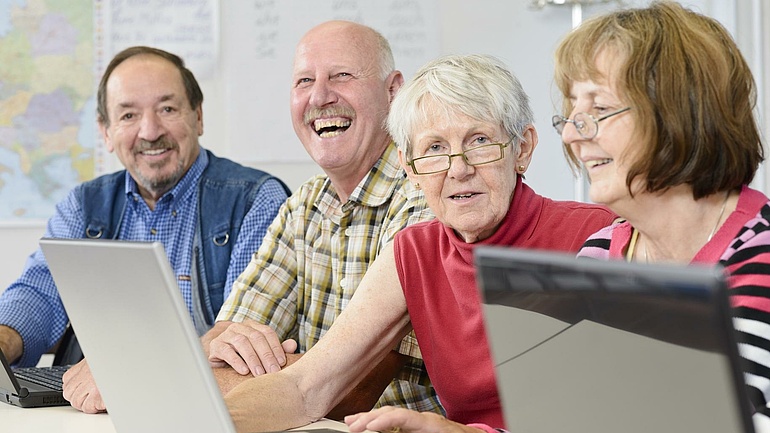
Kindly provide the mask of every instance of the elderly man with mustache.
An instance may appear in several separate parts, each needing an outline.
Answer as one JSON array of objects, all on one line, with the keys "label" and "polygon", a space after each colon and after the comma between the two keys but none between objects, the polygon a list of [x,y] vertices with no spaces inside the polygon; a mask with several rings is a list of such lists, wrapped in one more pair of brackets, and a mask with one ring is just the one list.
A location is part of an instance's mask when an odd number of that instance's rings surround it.
[{"label": "elderly man with mustache", "polygon": [[[244,167],[201,148],[199,138],[203,133],[202,92],[194,76],[177,55],[149,47],[131,47],[117,54],[107,67],[98,89],[97,121],[108,150],[115,153],[126,169],[78,185],[57,207],[45,230],[45,237],[113,239],[136,241],[157,241],[163,243],[194,324],[201,335],[212,326],[226,295],[225,291],[246,266],[289,192],[282,181],[262,171]],[[38,249],[29,258],[21,276],[0,297],[0,349],[14,366],[34,366],[42,354],[55,346],[65,332],[68,320],[42,252]],[[76,349],[67,364],[79,360]],[[95,411],[104,408],[95,406],[88,409]]]},{"label": "elderly man with mustache", "polygon": [[[213,328],[203,339],[213,366],[233,366],[214,370],[224,391],[249,377],[277,371],[296,359],[295,350],[304,353],[316,344],[347,305],[371,263],[402,227],[433,218],[421,191],[410,184],[399,164],[397,150],[385,127],[391,101],[404,81],[402,73],[395,69],[391,49],[383,36],[369,27],[346,21],[328,21],[309,30],[296,46],[290,96],[292,121],[295,132],[309,154],[325,173],[311,178],[290,197],[269,229],[261,248],[235,284]],[[428,379],[414,335],[409,335],[398,345],[369,377],[327,416],[338,420],[347,414],[371,409],[373,405],[394,405],[422,411],[444,412]]]}]

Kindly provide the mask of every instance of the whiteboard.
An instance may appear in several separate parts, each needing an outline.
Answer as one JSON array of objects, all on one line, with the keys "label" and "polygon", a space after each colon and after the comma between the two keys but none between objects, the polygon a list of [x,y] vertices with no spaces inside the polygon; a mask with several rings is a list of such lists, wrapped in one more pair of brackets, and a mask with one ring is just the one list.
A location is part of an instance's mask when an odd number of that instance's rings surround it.
[{"label": "whiteboard", "polygon": [[382,1],[360,0],[253,0],[246,2],[221,2],[222,66],[225,101],[225,119],[231,153],[240,161],[251,163],[310,161],[309,157],[296,137],[291,123],[289,101],[293,57],[296,44],[308,30],[324,21],[338,19],[353,21],[372,27],[384,35],[391,44],[397,68],[408,78],[423,64],[438,55],[440,35],[437,0],[390,0]]},{"label": "whiteboard", "polygon": [[113,0],[105,1],[97,0],[94,5],[96,68],[96,76],[100,78],[106,65],[119,51],[134,45],[145,45],[159,48],[178,55],[184,59],[187,67],[195,74],[198,80],[212,77],[217,64],[219,51],[219,0]]}]

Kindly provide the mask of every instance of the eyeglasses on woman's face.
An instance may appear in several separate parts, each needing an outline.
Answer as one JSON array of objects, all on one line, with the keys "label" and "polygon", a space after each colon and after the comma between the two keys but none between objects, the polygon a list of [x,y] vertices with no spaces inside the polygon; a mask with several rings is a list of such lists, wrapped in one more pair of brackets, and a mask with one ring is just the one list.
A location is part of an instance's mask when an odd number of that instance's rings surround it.
[{"label": "eyeglasses on woman's face", "polygon": [[512,143],[513,139],[505,143],[495,143],[478,146],[460,153],[433,155],[415,158],[407,163],[413,170],[415,174],[422,175],[433,174],[448,171],[451,165],[453,158],[461,155],[467,165],[476,166],[491,163],[500,160],[504,157],[504,149]]},{"label": "eyeglasses on woman's face", "polygon": [[552,124],[557,133],[561,136],[567,123],[572,123],[575,127],[579,135],[584,139],[589,140],[593,138],[598,134],[599,122],[632,109],[630,107],[626,107],[597,118],[590,114],[585,112],[576,113],[572,119],[559,115],[554,115],[552,118]]}]

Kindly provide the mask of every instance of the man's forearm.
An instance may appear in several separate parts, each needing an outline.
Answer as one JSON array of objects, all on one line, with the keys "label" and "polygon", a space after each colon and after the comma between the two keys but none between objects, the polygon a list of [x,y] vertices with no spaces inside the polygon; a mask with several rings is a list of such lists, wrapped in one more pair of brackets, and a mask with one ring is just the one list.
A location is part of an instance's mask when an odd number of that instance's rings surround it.
[{"label": "man's forearm", "polygon": [[223,396],[225,395],[236,386],[252,377],[251,375],[242,375],[240,374],[232,368],[228,366],[229,367],[215,368],[212,369],[216,380]]},{"label": "man's forearm", "polygon": [[[379,399],[385,389],[407,362],[408,357],[395,351],[391,351],[387,356],[362,379],[360,383],[346,395],[344,399],[327,414],[327,418],[340,421],[347,415],[371,410]],[[223,395],[227,393],[241,383],[253,377],[252,375],[242,375],[229,367],[213,369],[215,378]],[[292,364],[300,358],[303,354],[287,354],[287,366]]]},{"label": "man's forearm", "polygon": [[19,358],[20,358],[23,352],[23,341],[19,333],[14,329],[0,324],[0,348],[7,359],[9,363],[13,363]]},{"label": "man's forearm", "polygon": [[[214,376],[223,395],[225,395],[236,386],[252,377],[250,374],[244,375],[240,374],[232,368],[228,366],[229,367],[213,368]],[[292,364],[302,356],[301,354],[286,354],[287,358],[287,363],[285,367]]]}]

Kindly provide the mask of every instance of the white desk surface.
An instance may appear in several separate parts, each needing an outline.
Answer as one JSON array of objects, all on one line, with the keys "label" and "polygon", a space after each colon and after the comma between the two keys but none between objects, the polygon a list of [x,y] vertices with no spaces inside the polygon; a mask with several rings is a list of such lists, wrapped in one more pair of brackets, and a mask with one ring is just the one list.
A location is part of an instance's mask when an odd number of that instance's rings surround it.
[{"label": "white desk surface", "polygon": [[[26,433],[116,433],[115,429],[108,414],[85,414],[69,406],[33,408],[21,408],[0,402],[0,432],[13,431],[22,431]],[[349,431],[344,423],[326,419],[317,422],[297,429],[306,430],[327,428],[345,432]],[[50,366],[54,355],[44,355],[38,366]]]},{"label": "white desk surface", "polygon": [[[0,402],[0,430],[9,432],[13,431],[29,433],[116,433],[108,414],[85,414],[68,406],[37,408],[21,408]],[[301,428],[305,430],[323,428],[329,428],[345,432],[349,431],[344,423],[325,419]]]},{"label": "white desk surface", "polygon": [[0,421],[3,431],[21,431],[29,433],[57,432],[64,433],[116,433],[108,414],[101,414],[91,415],[83,413],[69,406],[34,408],[21,408],[0,402]]}]

